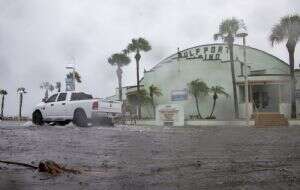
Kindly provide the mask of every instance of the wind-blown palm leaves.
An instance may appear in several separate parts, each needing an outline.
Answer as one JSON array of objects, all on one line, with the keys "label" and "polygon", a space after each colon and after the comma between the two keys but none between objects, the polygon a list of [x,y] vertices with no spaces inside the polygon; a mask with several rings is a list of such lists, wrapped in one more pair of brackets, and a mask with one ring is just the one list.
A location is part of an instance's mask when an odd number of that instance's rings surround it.
[{"label": "wind-blown palm leaves", "polygon": [[[81,75],[76,71],[74,72],[75,76],[75,80],[79,83],[81,83],[82,82],[81,77]],[[69,79],[73,79],[73,72],[69,72],[67,75],[68,80]]]},{"label": "wind-blown palm leaves", "polygon": [[19,94],[19,117],[20,121],[22,117],[22,113],[23,99],[23,94],[26,93],[27,93],[25,88],[23,87],[21,87],[17,89],[17,93]]},{"label": "wind-blown palm leaves", "polygon": [[[137,39],[132,39],[132,41],[131,42],[123,52],[127,54],[128,53],[135,53],[135,55],[134,57],[136,61],[136,66],[137,84],[137,90],[138,92],[140,91],[140,87],[139,70],[139,64],[141,57],[141,56],[140,52],[142,51],[146,52],[151,50],[151,46],[149,42],[145,39],[143,38],[139,38]],[[140,103],[138,103],[138,116],[140,119],[141,115],[141,108]],[[139,102],[139,100],[137,101]]]},{"label": "wind-blown palm leaves", "polygon": [[291,94],[291,116],[292,118],[296,118],[296,110],[295,89],[295,84],[294,63],[294,58],[295,48],[298,41],[300,37],[300,16],[298,15],[287,15],[289,16],[282,17],[279,23],[273,26],[269,39],[272,44],[272,46],[276,43],[280,43],[285,41],[286,39],[286,45],[289,55],[289,61],[291,80],[290,86]]},{"label": "wind-blown palm leaves", "polygon": [[3,118],[4,116],[3,112],[4,114],[4,106],[5,96],[8,94],[6,90],[2,89],[0,91],[1,96],[2,94],[1,108],[1,113],[0,118]]},{"label": "wind-blown palm leaves", "polygon": [[152,84],[153,85],[149,86],[149,95],[151,100],[151,104],[153,109],[154,118],[155,116],[155,105],[154,98],[155,96],[158,97],[162,95],[161,90],[160,88]]},{"label": "wind-blown palm leaves", "polygon": [[201,120],[203,118],[200,112],[199,107],[199,100],[201,96],[207,96],[209,92],[209,88],[206,83],[198,79],[192,81],[188,84],[189,90],[189,92],[193,95],[195,102],[196,107],[198,115],[198,116]]},{"label": "wind-blown palm leaves", "polygon": [[122,67],[127,65],[129,64],[131,60],[130,59],[126,54],[122,53],[116,53],[109,57],[108,59],[108,63],[113,66],[115,65],[117,66],[117,70],[116,71],[118,79],[119,93],[119,100],[122,101],[122,76],[123,70],[122,72]]},{"label": "wind-blown palm leaves", "polygon": [[216,100],[217,100],[219,95],[222,95],[226,97],[226,98],[230,97],[228,93],[226,93],[223,87],[216,85],[218,86],[214,86],[210,88],[210,91],[213,95],[213,104],[211,112],[208,118],[212,118],[213,117],[213,113],[215,109],[216,104]]},{"label": "wind-blown palm leaves", "polygon": [[221,22],[220,26],[219,24],[219,29],[218,33],[214,34],[214,40],[218,40],[220,38],[226,43],[228,44],[230,54],[231,72],[233,89],[234,101],[235,117],[238,118],[239,116],[238,104],[237,97],[237,92],[235,74],[234,63],[234,59],[233,54],[234,54],[233,50],[233,46],[234,40],[236,36],[238,30],[242,28],[246,29],[244,22],[235,18],[230,18],[232,19],[227,19]]}]

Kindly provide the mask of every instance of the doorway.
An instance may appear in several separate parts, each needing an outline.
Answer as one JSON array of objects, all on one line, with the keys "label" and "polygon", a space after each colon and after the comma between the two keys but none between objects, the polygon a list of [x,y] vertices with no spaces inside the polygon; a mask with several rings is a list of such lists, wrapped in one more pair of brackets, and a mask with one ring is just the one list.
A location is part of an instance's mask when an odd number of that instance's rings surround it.
[{"label": "doorway", "polygon": [[253,85],[252,88],[252,98],[254,110],[258,111],[259,112],[279,112],[279,89],[278,85],[274,84],[263,84],[261,85]]}]

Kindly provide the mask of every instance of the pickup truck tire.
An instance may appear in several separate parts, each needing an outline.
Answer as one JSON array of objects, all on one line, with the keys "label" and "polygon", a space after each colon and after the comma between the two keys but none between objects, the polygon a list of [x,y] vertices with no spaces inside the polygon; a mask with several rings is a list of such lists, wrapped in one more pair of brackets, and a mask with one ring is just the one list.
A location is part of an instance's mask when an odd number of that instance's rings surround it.
[{"label": "pickup truck tire", "polygon": [[32,117],[32,122],[36,125],[43,125],[44,124],[42,115],[40,111],[38,110],[37,110],[33,112]]},{"label": "pickup truck tire", "polygon": [[75,112],[73,118],[73,123],[78,126],[81,127],[87,127],[88,124],[87,117],[84,111],[80,109],[79,109],[75,110]]}]

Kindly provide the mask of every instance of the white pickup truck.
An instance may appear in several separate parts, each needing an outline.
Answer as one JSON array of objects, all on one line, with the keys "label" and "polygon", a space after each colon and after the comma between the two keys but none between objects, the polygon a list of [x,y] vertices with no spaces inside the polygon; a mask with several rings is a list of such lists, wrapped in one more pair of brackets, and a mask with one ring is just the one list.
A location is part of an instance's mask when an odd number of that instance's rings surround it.
[{"label": "white pickup truck", "polygon": [[119,101],[109,101],[102,99],[94,99],[91,95],[81,92],[77,92],[74,91],[70,92],[62,92],[54,94],[47,99],[43,101],[35,107],[32,116],[32,120],[34,124],[38,125],[42,125],[45,123],[53,123],[59,125],[65,125],[71,122],[78,126],[83,127],[87,126],[89,122],[93,123],[96,122],[100,123],[104,123],[112,125],[113,123],[112,121],[114,117],[119,117],[122,112],[122,103]]}]

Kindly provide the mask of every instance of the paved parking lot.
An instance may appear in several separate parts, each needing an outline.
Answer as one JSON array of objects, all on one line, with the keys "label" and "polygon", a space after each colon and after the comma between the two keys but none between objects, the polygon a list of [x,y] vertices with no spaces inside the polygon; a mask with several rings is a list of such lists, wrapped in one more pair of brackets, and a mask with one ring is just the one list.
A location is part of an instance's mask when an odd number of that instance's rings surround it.
[{"label": "paved parking lot", "polygon": [[300,189],[300,127],[276,128],[266,128],[262,129],[242,127],[184,127],[176,128],[124,126],[108,127],[97,127],[79,128],[71,125],[63,127],[51,126],[35,127],[27,123],[19,125],[15,123],[2,123],[0,125],[0,159],[19,161],[37,165],[40,160],[49,159],[83,171],[80,175],[70,174],[65,174],[55,177],[48,176],[23,167],[0,164],[0,189],[24,189],[29,190],[52,189],[139,189],[225,189]]}]

